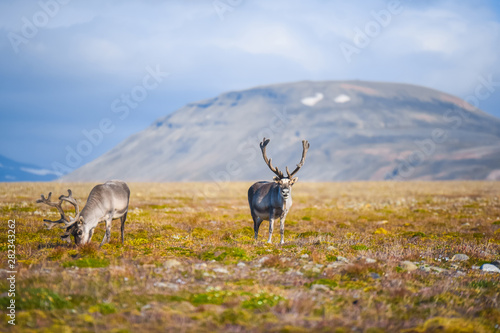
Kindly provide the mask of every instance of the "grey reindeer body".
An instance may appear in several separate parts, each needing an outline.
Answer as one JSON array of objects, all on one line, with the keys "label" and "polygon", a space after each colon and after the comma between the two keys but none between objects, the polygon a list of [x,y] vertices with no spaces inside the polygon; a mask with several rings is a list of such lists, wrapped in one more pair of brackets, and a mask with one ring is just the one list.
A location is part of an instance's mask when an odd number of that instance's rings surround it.
[{"label": "grey reindeer body", "polygon": [[[97,185],[91,190],[85,206],[80,213],[80,220],[82,221],[77,223],[77,230],[73,231],[75,238],[80,237],[80,243],[89,243],[95,228],[100,222],[105,221],[106,231],[102,241],[101,246],[106,242],[110,242],[111,228],[112,220],[120,218],[121,224],[121,241],[124,242],[124,228],[128,210],[130,191],[129,187],[124,181],[112,180],[103,184]],[[80,228],[82,232],[81,235],[78,235]]]},{"label": "grey reindeer body", "polygon": [[254,227],[255,239],[258,239],[258,233],[261,223],[265,220],[269,220],[269,232],[268,243],[271,243],[271,239],[274,227],[274,221],[280,218],[280,234],[281,238],[280,243],[284,244],[284,229],[286,216],[292,204],[292,199],[290,195],[286,199],[282,196],[279,184],[274,182],[260,181],[251,186],[248,191],[248,199],[252,217],[254,222]]},{"label": "grey reindeer body", "polygon": [[[48,229],[52,228],[53,226],[62,224],[66,231],[61,237],[70,243],[70,235],[73,235],[77,245],[85,244],[90,242],[95,228],[101,222],[105,221],[106,231],[100,246],[109,241],[111,233],[111,220],[120,218],[121,222],[121,241],[124,242],[124,228],[128,210],[130,191],[129,187],[125,182],[117,180],[112,180],[94,187],[89,194],[86,205],[80,213],[78,204],[72,196],[71,190],[68,190],[69,196],[60,195],[58,203],[50,201],[51,192],[46,199],[42,194],[41,199],[37,200],[38,203],[44,203],[52,207],[57,208],[61,215],[60,220],[56,221],[44,220]],[[73,218],[66,216],[61,205],[64,201],[68,202],[75,207],[75,217]]]},{"label": "grey reindeer body", "polygon": [[293,185],[299,179],[293,177],[303,165],[305,161],[305,157],[309,148],[309,143],[305,140],[302,141],[303,147],[302,159],[294,171],[291,174],[286,166],[287,177],[276,167],[273,167],[271,159],[268,159],[266,153],[266,147],[270,140],[264,138],[260,145],[264,160],[268,166],[276,175],[273,182],[261,181],[254,184],[248,189],[248,199],[251,213],[254,224],[254,234],[256,241],[258,237],[258,233],[261,223],[265,220],[269,220],[269,234],[267,242],[271,243],[275,220],[280,218],[280,244],[284,244],[284,233],[286,216],[292,205],[292,198],[291,194]]}]

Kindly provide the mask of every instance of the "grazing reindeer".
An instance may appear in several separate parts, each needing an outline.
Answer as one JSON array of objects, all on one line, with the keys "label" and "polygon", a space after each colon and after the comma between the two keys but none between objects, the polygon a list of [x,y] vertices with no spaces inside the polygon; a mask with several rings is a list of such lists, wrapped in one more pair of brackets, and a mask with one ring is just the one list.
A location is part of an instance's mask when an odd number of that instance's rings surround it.
[{"label": "grazing reindeer", "polygon": [[284,176],[282,172],[276,167],[272,167],[271,159],[268,159],[266,153],[266,146],[271,140],[264,138],[260,145],[264,160],[268,166],[276,175],[273,182],[261,181],[254,184],[248,189],[248,197],[250,209],[254,224],[255,239],[257,240],[259,228],[263,220],[269,220],[269,232],[268,243],[271,243],[271,239],[273,231],[274,220],[280,217],[280,233],[281,239],[280,244],[284,244],[284,226],[286,216],[292,204],[291,192],[293,184],[298,181],[298,177],[292,178],[300,169],[304,163],[306,155],[310,145],[307,140],[302,141],[303,148],[302,157],[300,162],[292,173],[289,172],[288,167],[286,167],[287,176]]},{"label": "grazing reindeer", "polygon": [[[57,208],[62,217],[58,221],[45,220],[47,229],[51,229],[53,226],[62,224],[62,229],[66,228],[66,232],[60,237],[68,242],[71,242],[70,235],[74,236],[76,245],[82,245],[90,242],[95,228],[101,220],[106,222],[106,231],[100,246],[110,241],[111,225],[112,219],[121,218],[121,240],[123,245],[124,239],[124,228],[127,215],[130,193],[129,188],[125,182],[117,180],[113,180],[96,186],[91,190],[85,206],[80,213],[78,204],[72,195],[72,191],[68,189],[68,196],[60,195],[58,203],[50,201],[51,191],[46,199],[43,194],[37,203],[44,203],[52,207]],[[62,207],[64,201],[68,202],[75,207],[75,217],[73,218],[66,216]]]}]

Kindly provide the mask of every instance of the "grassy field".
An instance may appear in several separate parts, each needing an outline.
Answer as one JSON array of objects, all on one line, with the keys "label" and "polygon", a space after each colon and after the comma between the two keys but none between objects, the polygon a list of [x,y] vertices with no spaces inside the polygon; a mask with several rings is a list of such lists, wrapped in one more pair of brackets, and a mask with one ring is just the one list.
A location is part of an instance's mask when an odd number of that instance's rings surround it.
[{"label": "grassy field", "polygon": [[[478,269],[481,264],[500,259],[500,187],[498,182],[412,182],[408,183],[386,182],[313,184],[300,182],[294,187],[293,206],[287,219],[284,246],[279,245],[279,225],[274,227],[273,244],[266,244],[268,222],[262,224],[258,242],[254,240],[246,193],[250,183],[234,183],[219,188],[214,184],[189,183],[177,184],[129,184],[132,192],[124,245],[120,243],[119,222],[114,220],[111,243],[98,248],[105,231],[101,224],[89,245],[80,248],[61,242],[61,229],[44,230],[42,218],[59,219],[56,210],[34,202],[43,194],[53,191],[55,198],[70,188],[82,206],[93,184],[28,183],[1,184],[0,193],[2,264],[0,276],[0,303],[4,313],[10,299],[7,294],[7,221],[15,219],[17,264],[16,287],[16,326],[7,325],[7,316],[3,315],[0,330],[7,332],[211,332],[215,331],[246,332],[485,332],[500,331],[500,274],[484,272]],[[451,261],[454,254],[466,254],[468,259],[461,261]]]}]

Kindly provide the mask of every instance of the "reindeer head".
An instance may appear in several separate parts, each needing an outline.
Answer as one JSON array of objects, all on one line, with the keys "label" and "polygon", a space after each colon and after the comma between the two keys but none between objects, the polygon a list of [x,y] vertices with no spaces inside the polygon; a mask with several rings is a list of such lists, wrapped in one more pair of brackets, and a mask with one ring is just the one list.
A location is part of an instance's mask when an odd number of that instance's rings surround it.
[{"label": "reindeer head", "polygon": [[81,245],[86,244],[90,242],[95,228],[91,227],[88,223],[85,223],[84,219],[81,215],[78,220],[73,226],[71,232],[74,237],[76,245]]},{"label": "reindeer head", "polygon": [[266,148],[267,144],[271,141],[268,139],[264,138],[260,145],[263,157],[265,161],[268,166],[276,175],[273,179],[280,187],[280,192],[283,198],[286,199],[291,195],[292,186],[298,181],[298,177],[293,177],[300,169],[303,166],[307,152],[310,146],[309,142],[306,140],[302,140],[303,149],[301,161],[297,165],[294,171],[290,173],[287,166],[286,169],[287,176],[284,176],[282,171],[280,171],[277,167],[273,167],[271,159],[267,159]]},{"label": "reindeer head", "polygon": [[[87,242],[84,229],[82,228],[83,224],[83,219],[80,215],[79,205],[72,195],[72,191],[68,188],[68,196],[61,195],[58,203],[50,201],[52,193],[51,191],[46,199],[43,194],[36,202],[39,203],[43,203],[56,208],[59,212],[61,216],[60,220],[54,221],[44,219],[45,225],[47,229],[50,229],[56,225],[59,225],[62,229],[66,229],[61,238],[69,243],[71,242],[70,235],[74,236],[76,245],[84,244]],[[68,217],[64,212],[62,205],[64,201],[68,202],[75,207],[75,217]]]}]

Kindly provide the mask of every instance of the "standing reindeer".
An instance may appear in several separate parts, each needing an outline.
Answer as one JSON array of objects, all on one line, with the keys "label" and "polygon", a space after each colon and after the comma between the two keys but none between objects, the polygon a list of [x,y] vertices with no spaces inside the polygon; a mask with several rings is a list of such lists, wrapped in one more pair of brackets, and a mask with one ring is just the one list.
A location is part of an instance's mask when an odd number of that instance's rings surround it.
[{"label": "standing reindeer", "polygon": [[[103,184],[97,185],[91,190],[85,206],[80,213],[78,204],[72,195],[72,191],[68,189],[68,196],[60,195],[58,203],[49,201],[52,195],[51,191],[46,199],[43,194],[37,203],[44,203],[52,207],[57,208],[61,216],[60,220],[54,221],[43,219],[48,230],[54,226],[62,224],[62,229],[66,228],[65,233],[60,237],[68,242],[71,242],[70,235],[74,236],[76,245],[82,245],[90,242],[95,228],[100,221],[105,221],[106,227],[106,231],[100,246],[110,241],[111,229],[111,223],[113,219],[121,218],[121,240],[123,245],[124,239],[124,228],[127,215],[130,193],[129,188],[125,182],[117,180],[112,180]],[[75,207],[75,217],[73,218],[66,216],[62,207],[64,201],[68,202]]]},{"label": "standing reindeer", "polygon": [[283,172],[279,171],[277,167],[273,167],[270,159],[267,158],[266,151],[266,146],[271,140],[264,138],[260,145],[263,157],[267,165],[276,175],[273,182],[261,181],[254,184],[248,189],[248,198],[250,209],[254,224],[255,239],[257,240],[259,228],[263,220],[269,220],[269,232],[268,243],[271,243],[271,239],[273,231],[273,227],[275,219],[280,218],[280,233],[281,239],[280,244],[284,244],[284,228],[286,216],[292,204],[292,199],[291,195],[292,187],[299,177],[292,178],[300,169],[304,163],[306,155],[310,145],[307,140],[302,141],[303,148],[302,157],[300,162],[292,173],[289,172],[288,167],[286,167],[287,176],[283,176]]}]

